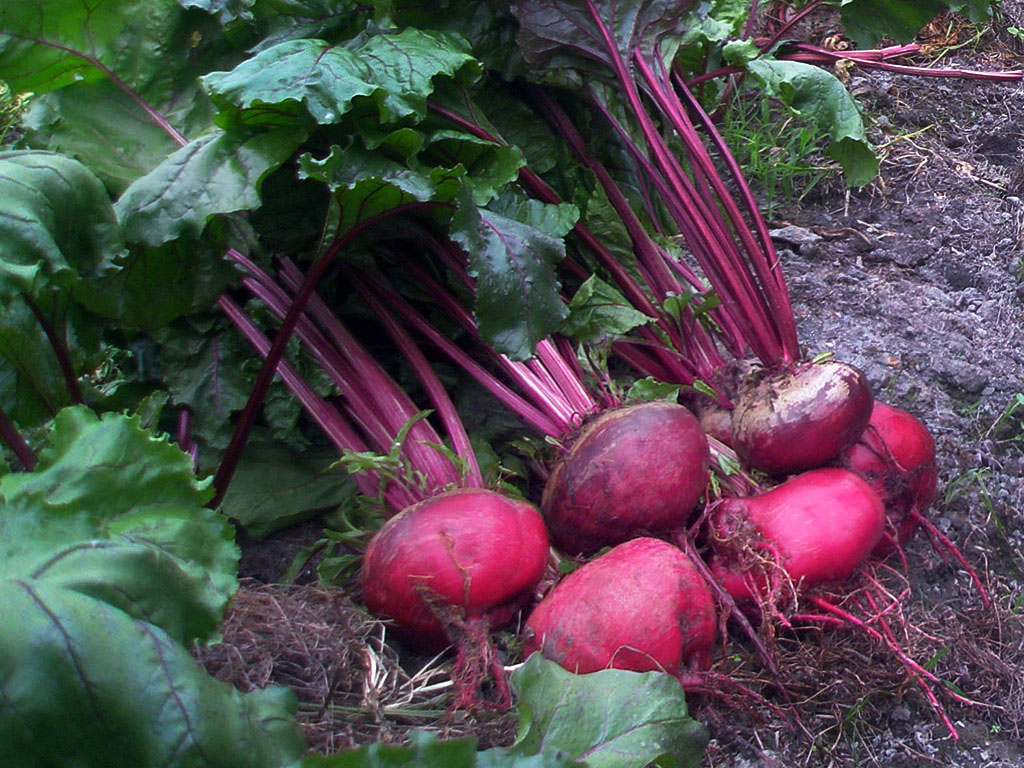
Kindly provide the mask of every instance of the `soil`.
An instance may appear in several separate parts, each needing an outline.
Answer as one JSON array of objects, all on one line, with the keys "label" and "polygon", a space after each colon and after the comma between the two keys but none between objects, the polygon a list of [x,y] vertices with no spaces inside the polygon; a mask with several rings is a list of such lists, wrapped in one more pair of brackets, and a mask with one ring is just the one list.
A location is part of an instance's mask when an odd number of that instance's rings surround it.
[{"label": "soil", "polygon": [[[1024,596],[1024,250],[1024,84],[914,77],[856,68],[848,81],[869,116],[871,137],[882,149],[879,179],[862,189],[846,190],[838,183],[818,186],[813,196],[779,210],[773,223],[803,342],[811,353],[828,351],[866,371],[879,399],[910,411],[926,424],[936,439],[940,475],[939,496],[930,518],[977,569],[994,603],[986,609],[965,571],[920,536],[907,548],[904,648],[943,681],[936,690],[960,738],[956,742],[900,664],[871,640],[851,631],[805,632],[800,643],[779,637],[780,673],[804,716],[796,727],[767,711],[758,721],[696,701],[696,715],[706,721],[713,736],[704,765],[714,768],[841,766],[1008,768],[1024,765],[1024,632],[1017,609]],[[914,63],[988,70],[1016,69],[1024,64],[1020,40],[1007,29],[1024,26],[1024,0],[1003,0],[1000,18],[983,30],[948,16],[924,32],[925,53]],[[818,24],[801,37],[819,43],[837,30]],[[733,672],[756,680],[744,658]],[[978,705],[956,703],[949,691],[958,691]],[[902,585],[899,564],[890,578]]]},{"label": "soil", "polygon": [[[1024,632],[1016,609],[1024,591],[1024,366],[1024,85],[957,79],[932,79],[857,69],[848,81],[871,120],[871,139],[883,148],[880,175],[869,187],[848,191],[831,187],[779,212],[775,232],[803,342],[811,353],[828,352],[865,370],[879,399],[908,410],[923,421],[935,437],[940,475],[939,497],[930,514],[936,524],[980,571],[997,606],[986,611],[961,569],[945,561],[923,536],[906,549],[912,595],[904,605],[907,622],[935,638],[916,647],[920,660],[941,654],[932,671],[983,706],[946,705],[961,740],[954,741],[911,683],[896,677],[872,680],[860,653],[872,654],[868,643],[823,635],[817,658],[787,657],[793,664],[821,664],[828,673],[814,677],[826,702],[806,708],[810,715],[795,731],[771,720],[739,729],[715,727],[707,764],[716,768],[759,766],[956,766],[960,768],[1009,768],[1024,765],[1024,650]],[[1020,40],[1005,30],[1024,17],[1024,2],[1003,2],[1001,18],[978,39],[976,29],[947,16],[925,30],[922,42],[941,59],[936,66],[996,70],[1021,68]],[[818,27],[808,39],[819,42],[836,30]],[[942,48],[974,39],[954,52]]]}]

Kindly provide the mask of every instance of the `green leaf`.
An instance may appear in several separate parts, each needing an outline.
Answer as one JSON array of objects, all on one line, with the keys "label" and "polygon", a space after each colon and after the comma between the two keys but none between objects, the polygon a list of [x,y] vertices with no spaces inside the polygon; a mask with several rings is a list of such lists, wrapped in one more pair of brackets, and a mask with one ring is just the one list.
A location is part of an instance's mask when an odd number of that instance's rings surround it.
[{"label": "green leaf", "polygon": [[709,737],[704,727],[688,716],[684,692],[678,680],[666,674],[656,672],[638,673],[621,670],[607,670],[585,675],[574,675],[535,652],[512,677],[512,684],[519,698],[521,725],[514,751],[527,754],[562,752],[595,768],[644,768],[655,761],[670,760],[681,768],[698,766]]},{"label": "green leaf", "polygon": [[[157,124],[168,134],[198,135],[210,127],[212,112],[208,97],[198,89],[197,77],[236,55],[232,41],[224,37],[214,19],[201,13],[188,12],[173,0],[39,0],[32,2],[8,2],[0,6],[0,79],[6,79],[16,92],[28,91],[40,95],[79,85],[112,84],[124,95],[107,100],[113,92],[108,88],[82,90],[79,95],[103,96],[104,101],[93,101],[92,109],[117,113],[99,121],[114,130],[108,139],[117,143],[146,131],[138,122]],[[100,147],[108,141],[92,132],[97,121],[89,119],[80,129],[73,121],[65,121],[61,127],[66,137],[74,134],[79,145],[94,143]],[[133,104],[126,112],[122,106]]]},{"label": "green leaf", "polygon": [[571,203],[548,204],[534,199],[523,199],[520,193],[507,192],[490,204],[489,209],[539,230],[553,237],[561,239],[571,232],[579,219],[579,209]]},{"label": "green leaf", "polygon": [[475,738],[469,738],[441,741],[433,734],[426,731],[412,734],[412,743],[408,746],[402,746],[376,743],[350,750],[328,757],[313,755],[307,757],[300,763],[299,768],[397,768],[402,765],[411,768],[567,768],[580,764],[561,754],[522,755],[499,747],[477,753]]},{"label": "green leaf", "polygon": [[290,116],[287,107],[301,103],[310,116],[320,124],[336,123],[350,108],[352,100],[358,96],[368,96],[377,90],[369,67],[354,51],[330,45],[322,40],[293,40],[272,47],[243,62],[230,72],[214,72],[202,78],[202,84],[221,108],[233,107],[241,112],[239,116],[246,124],[279,125],[298,121],[294,115]]},{"label": "green leaf", "polygon": [[38,296],[45,287],[72,288],[79,280],[96,278],[113,268],[112,261],[123,250],[112,205],[100,180],[82,164],[70,158],[48,152],[16,151],[0,153],[0,200],[4,201],[0,214],[0,302],[9,302],[21,293]]},{"label": "green leaf", "polygon": [[537,342],[554,332],[569,313],[559,297],[554,265],[564,257],[564,243],[539,229],[488,211],[464,206],[454,215],[452,237],[468,253],[470,273],[476,280],[476,320],[483,338],[497,350],[520,361],[533,355]]},{"label": "green leaf", "polygon": [[899,43],[911,42],[920,30],[947,6],[950,10],[965,12],[973,22],[979,21],[990,16],[992,3],[987,0],[963,0],[948,2],[937,0],[905,0],[901,2],[890,2],[886,0],[842,0],[839,4],[841,8],[841,20],[845,33],[861,47],[874,47],[884,37],[890,37]]},{"label": "green leaf", "polygon": [[355,488],[348,474],[331,466],[337,459],[337,453],[326,451],[300,451],[277,445],[256,443],[248,445],[221,505],[223,513],[237,520],[252,537],[261,538],[281,528],[306,518],[319,511],[338,506],[353,496]]},{"label": "green leaf", "polygon": [[60,411],[35,470],[0,477],[0,495],[5,513],[0,519],[0,576],[27,578],[62,586],[106,602],[133,616],[158,625],[182,642],[208,637],[218,628],[224,606],[234,591],[238,556],[231,527],[222,516],[201,506],[212,496],[207,483],[199,483],[192,474],[190,459],[179,448],[139,427],[139,418],[110,414],[99,417],[82,406]]},{"label": "green leaf", "polygon": [[16,299],[4,306],[0,302],[0,405],[6,414],[23,428],[37,427],[51,418],[63,407],[71,404],[64,377],[50,344],[35,316],[23,301]]},{"label": "green leaf", "polygon": [[209,310],[227,287],[238,279],[238,273],[209,242],[202,241],[194,243],[178,240],[155,248],[135,247],[119,262],[121,271],[95,288],[116,302],[111,314],[125,326],[143,329],[159,329],[186,313]]},{"label": "green leaf", "polygon": [[213,323],[197,321],[162,328],[153,335],[160,345],[159,357],[163,379],[176,404],[191,406],[194,416],[193,427],[194,437],[206,445],[225,449],[233,431],[231,415],[245,406],[252,384],[252,373],[246,369],[246,363],[254,360],[252,352],[238,333],[224,321],[219,320]]},{"label": "green leaf", "polygon": [[260,203],[258,191],[263,178],[286,160],[305,138],[293,129],[280,129],[252,135],[236,133],[215,132],[191,142],[173,154],[151,172],[133,183],[117,202],[116,209],[127,241],[154,247],[179,238],[197,239],[212,215],[255,209]]},{"label": "green leaf", "polygon": [[627,400],[632,401],[665,400],[672,402],[677,402],[681,386],[660,381],[651,377],[647,377],[638,380],[633,383],[627,393]]},{"label": "green leaf", "polygon": [[37,768],[44,765],[73,765],[83,768],[106,768],[112,765],[177,768],[279,768],[299,760],[305,748],[292,718],[295,706],[293,693],[280,688],[243,694],[205,674],[186,649],[152,624],[135,620],[113,606],[58,586],[23,580],[0,580],[0,685],[4,693],[0,705],[0,749],[8,768]]},{"label": "green leaf", "polygon": [[100,178],[113,195],[120,195],[131,183],[157,166],[179,147],[167,132],[155,123],[131,96],[109,81],[75,83],[57,91],[34,98],[22,123],[28,145],[73,156],[84,163]]},{"label": "green leaf", "polygon": [[110,414],[100,417],[83,407],[64,409],[57,417],[47,447],[40,451],[35,471],[6,477],[0,487],[8,500],[12,494],[30,494],[37,497],[49,508],[81,509],[101,519],[124,513],[177,505],[201,506],[213,496],[207,483],[199,483],[192,474],[190,460],[178,447],[140,428],[137,418]]},{"label": "green leaf", "polygon": [[442,741],[437,739],[436,735],[426,732],[412,733],[411,743],[408,747],[377,742],[343,752],[330,758],[312,754],[302,761],[300,768],[396,768],[403,765],[412,768],[474,768],[477,755],[475,738],[467,738]]},{"label": "green leaf", "polygon": [[459,131],[444,130],[433,133],[429,138],[429,153],[425,160],[430,164],[430,158],[436,158],[438,164],[446,168],[465,167],[474,200],[478,205],[486,205],[518,178],[519,170],[526,163],[519,148],[496,144]]},{"label": "green leaf", "polygon": [[562,327],[561,332],[579,341],[594,343],[598,343],[619,337],[640,326],[648,323],[653,319],[634,308],[630,302],[614,287],[592,274],[579,288],[569,304],[570,316]]},{"label": "green leaf", "polygon": [[121,65],[121,79],[137,90],[167,76],[176,47],[171,40],[183,14],[183,9],[172,0],[94,0],[36,0],[30,3],[12,2],[0,7],[0,78],[7,80],[16,92],[29,91],[40,94],[80,81],[97,81],[107,78],[100,66],[114,69]]},{"label": "green leaf", "polygon": [[[388,135],[378,151],[369,151],[357,138],[345,147],[333,145],[329,156],[318,160],[307,154],[299,157],[299,178],[323,181],[335,195],[340,214],[335,235],[339,236],[361,223],[408,204],[431,202],[449,204],[466,190],[466,171],[461,165],[452,169],[438,168],[412,168],[403,159],[419,150],[418,134],[410,129],[403,129]],[[450,207],[441,216],[445,221],[450,215]]]},{"label": "green leaf", "polygon": [[354,50],[371,70],[374,82],[380,89],[374,96],[378,104],[381,120],[391,122],[413,114],[421,119],[426,116],[428,98],[434,90],[434,78],[440,76],[473,80],[480,72],[481,67],[471,54],[467,42],[459,35],[447,32],[438,32],[409,28],[396,33],[375,35]]},{"label": "green leaf", "polygon": [[763,85],[768,94],[780,99],[798,114],[815,122],[822,130],[827,131],[833,142],[827,152],[842,165],[849,186],[860,186],[866,184],[878,173],[878,161],[867,139],[857,105],[845,87],[834,75],[819,67],[801,62],[762,59],[749,62],[748,69]]}]

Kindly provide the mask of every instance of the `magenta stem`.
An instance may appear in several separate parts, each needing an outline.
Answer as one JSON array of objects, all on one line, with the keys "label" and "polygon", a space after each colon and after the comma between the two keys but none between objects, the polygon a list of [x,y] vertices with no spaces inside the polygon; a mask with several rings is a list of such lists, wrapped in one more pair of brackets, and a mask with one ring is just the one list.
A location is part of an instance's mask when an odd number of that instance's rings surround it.
[{"label": "magenta stem", "polygon": [[438,206],[441,204],[417,202],[399,206],[371,217],[359,223],[334,242],[312,268],[295,298],[268,352],[245,407],[237,423],[230,443],[213,481],[215,495],[207,505],[213,509],[221,502],[240,460],[242,451],[251,431],[278,364],[281,360],[289,339],[315,287],[335,258],[352,240],[366,230],[387,219],[415,210]]},{"label": "magenta stem", "polygon": [[35,468],[37,461],[35,454],[14,424],[4,411],[0,408],[0,436],[26,470],[31,471]]},{"label": "magenta stem", "polygon": [[[341,454],[347,451],[365,452],[369,449],[352,428],[348,425],[335,408],[317,394],[287,362],[281,361],[277,367],[277,371],[290,389],[336,447]],[[255,324],[228,296],[224,295],[218,301],[218,305],[262,356],[266,357],[271,348],[271,343]],[[375,472],[362,472],[352,475],[361,493],[373,497],[380,491],[380,478]],[[406,499],[404,491],[392,485],[384,494],[389,504],[397,511],[415,499]]]}]

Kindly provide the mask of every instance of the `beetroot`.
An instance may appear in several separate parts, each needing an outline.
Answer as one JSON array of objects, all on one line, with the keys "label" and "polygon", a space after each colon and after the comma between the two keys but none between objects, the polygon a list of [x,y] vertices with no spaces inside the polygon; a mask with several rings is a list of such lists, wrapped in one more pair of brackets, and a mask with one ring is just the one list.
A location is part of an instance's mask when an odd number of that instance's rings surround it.
[{"label": "beetroot", "polygon": [[542,518],[532,505],[483,489],[462,489],[443,493],[414,504],[389,520],[373,538],[364,556],[361,574],[364,601],[373,614],[395,620],[395,633],[403,642],[422,650],[438,650],[450,642],[448,625],[481,618],[494,628],[509,622],[519,604],[541,580],[547,562],[549,545]]},{"label": "beetroot", "polygon": [[732,416],[732,446],[747,466],[775,475],[781,475],[823,466],[858,439],[871,417],[873,397],[865,375],[855,367],[834,361],[805,364],[794,369],[770,369],[742,384]]},{"label": "beetroot", "polygon": [[572,443],[568,454],[555,466],[544,489],[541,508],[556,546],[571,554],[591,554],[608,545],[613,545],[643,533],[663,532],[684,525],[704,491],[707,482],[709,455],[707,440],[696,418],[684,406],[664,401],[652,401],[605,411],[585,424]]},{"label": "beetroot", "polygon": [[873,553],[880,558],[910,540],[921,518],[911,512],[922,512],[934,501],[937,487],[937,475],[934,440],[922,423],[906,411],[876,401],[867,427],[857,443],[843,451],[839,459],[840,465],[857,473],[868,482],[884,502],[891,531],[886,532]]},{"label": "beetroot", "polygon": [[771,597],[780,576],[801,587],[847,580],[867,557],[882,535],[886,515],[882,501],[868,483],[852,472],[842,469],[824,468],[806,472],[758,496],[726,499],[714,512],[711,523],[714,533],[715,556],[712,569],[732,596],[739,601]]},{"label": "beetroot", "polygon": [[641,671],[662,670],[678,675],[690,667],[705,668],[709,665],[715,630],[715,606],[710,590],[687,555],[669,543],[653,538],[638,538],[619,545],[570,574],[551,591],[533,611],[526,623],[524,654],[537,651],[574,673],[587,673],[607,668]]}]

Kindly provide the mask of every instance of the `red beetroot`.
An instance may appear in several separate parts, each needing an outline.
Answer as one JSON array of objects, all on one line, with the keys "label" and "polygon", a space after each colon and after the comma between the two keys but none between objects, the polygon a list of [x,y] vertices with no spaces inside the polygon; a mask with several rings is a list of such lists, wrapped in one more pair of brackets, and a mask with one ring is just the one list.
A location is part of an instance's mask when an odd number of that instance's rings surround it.
[{"label": "red beetroot", "polygon": [[464,620],[483,619],[494,628],[509,622],[521,600],[538,584],[546,567],[549,545],[541,516],[532,505],[483,489],[463,489],[443,493],[412,505],[388,521],[374,537],[365,553],[361,573],[364,601],[373,614],[395,620],[397,637],[408,644],[423,650],[438,650],[450,641],[445,625]]},{"label": "red beetroot", "polygon": [[709,665],[715,630],[715,606],[710,590],[687,555],[669,543],[653,538],[638,538],[619,545],[570,574],[541,601],[526,622],[525,655],[537,651],[575,673],[588,673],[607,668],[641,671],[662,670],[679,675],[689,667],[705,668]]},{"label": "red beetroot", "polygon": [[[715,552],[712,569],[732,596],[739,601],[755,599],[755,591],[770,599],[777,577],[782,576],[802,587],[847,580],[867,557],[882,535],[885,518],[884,506],[876,493],[862,478],[844,469],[824,468],[806,472],[758,496],[726,499],[715,511],[712,518]],[[781,567],[784,574],[773,572],[774,567]]]},{"label": "red beetroot", "polygon": [[747,466],[775,475],[793,473],[825,465],[858,439],[868,422],[872,411],[873,396],[865,375],[855,367],[834,361],[805,364],[792,370],[774,369],[762,372],[742,385],[732,415],[732,446]]},{"label": "red beetroot", "polygon": [[572,554],[590,554],[643,533],[664,532],[684,525],[705,489],[708,473],[709,451],[706,438],[696,418],[684,406],[664,401],[654,401],[605,411],[587,423],[572,443],[568,454],[555,466],[544,489],[541,508],[556,546]]},{"label": "red beetroot", "polygon": [[934,501],[937,487],[937,475],[934,440],[922,423],[906,411],[876,401],[868,424],[859,441],[841,453],[839,464],[863,477],[879,495],[885,505],[890,526],[875,549],[875,556],[883,556],[909,540],[918,526],[919,518],[912,512],[923,512]]}]

